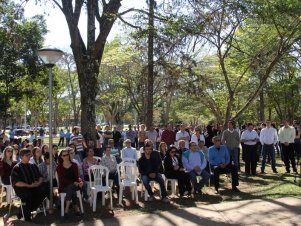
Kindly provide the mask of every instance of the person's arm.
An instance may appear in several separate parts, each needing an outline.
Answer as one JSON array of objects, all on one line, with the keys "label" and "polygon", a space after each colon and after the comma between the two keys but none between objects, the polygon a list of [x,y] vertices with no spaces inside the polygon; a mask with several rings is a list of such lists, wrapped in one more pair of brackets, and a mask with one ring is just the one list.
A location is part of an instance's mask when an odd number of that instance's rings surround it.
[{"label": "person's arm", "polygon": [[142,175],[147,175],[147,173],[144,166],[144,161],[142,157],[140,157],[140,159],[138,161],[138,165],[139,173]]},{"label": "person's arm", "polygon": [[176,133],[176,140],[177,142],[181,139],[180,134],[181,133]]},{"label": "person's arm", "polygon": [[264,145],[263,139],[264,137],[264,132],[262,129],[260,132],[260,139],[259,139],[261,144]]},{"label": "person's arm", "polygon": [[211,166],[217,166],[217,164],[215,160],[215,157],[213,148],[209,148],[208,151],[208,160]]},{"label": "person's arm", "polygon": [[189,161],[185,155],[183,153],[182,158],[182,162],[184,167],[187,171],[191,171],[192,169],[192,168],[189,163]]},{"label": "person's arm", "polygon": [[222,144],[226,144],[226,134],[225,136],[226,132],[225,130],[222,134],[221,142]]},{"label": "person's arm", "polygon": [[275,129],[274,134],[274,143],[272,144],[276,145],[277,144],[279,139],[278,138],[277,130],[275,128],[274,131]]},{"label": "person's arm", "polygon": [[134,151],[134,157],[137,162],[137,152],[135,148],[133,149]]},{"label": "person's arm", "polygon": [[206,168],[207,164],[207,162],[204,155],[203,154],[202,152],[201,155],[203,155],[203,162],[202,162],[200,167],[202,171],[203,170]]},{"label": "person's arm", "polygon": [[173,167],[171,158],[168,156],[166,156],[164,160],[164,169],[165,173],[171,172],[173,171]]}]

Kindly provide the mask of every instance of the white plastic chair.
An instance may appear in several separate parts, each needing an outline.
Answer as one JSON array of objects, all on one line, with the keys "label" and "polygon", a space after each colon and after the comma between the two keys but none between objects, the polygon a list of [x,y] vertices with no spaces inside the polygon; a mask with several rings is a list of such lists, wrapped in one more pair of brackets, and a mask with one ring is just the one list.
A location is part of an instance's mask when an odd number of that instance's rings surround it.
[{"label": "white plastic chair", "polygon": [[10,185],[6,185],[2,183],[1,176],[0,178],[1,194],[0,204],[2,204],[3,200],[3,195],[5,190],[6,192],[6,200],[7,204],[11,204],[10,203],[11,198],[10,198],[12,186]]},{"label": "white plastic chair", "polygon": [[[61,204],[61,216],[64,217],[64,209],[65,205],[64,205],[66,194],[67,193],[59,193],[60,200]],[[80,190],[79,190],[75,193],[77,193],[77,196],[79,200],[81,213],[84,213],[83,205],[82,200],[82,198]],[[56,178],[58,187],[59,187],[59,178],[57,172],[56,174]]]},{"label": "white plastic chair", "polygon": [[165,185],[166,189],[169,181],[171,184],[171,188],[173,198],[175,195],[176,197],[176,187],[178,184],[178,180],[176,179],[172,179],[166,178],[165,181]]},{"label": "white plastic chair", "polygon": [[[107,167],[99,165],[95,165],[90,167],[88,171],[89,175],[89,180],[91,192],[93,203],[93,212],[97,211],[96,210],[97,193],[102,191],[102,204],[104,207],[105,203],[105,192],[109,192],[110,194],[110,206],[113,210],[112,189],[109,184],[109,170]],[[105,184],[103,183],[103,179],[105,179]],[[92,174],[93,176],[94,181],[92,181]]]},{"label": "white plastic chair", "polygon": [[132,200],[136,199],[136,203],[138,204],[138,198],[137,179],[137,168],[136,163],[126,162],[121,162],[117,167],[119,182],[120,189],[119,192],[119,205],[121,205],[122,201],[123,191],[125,187],[130,187],[131,189],[132,196]]}]

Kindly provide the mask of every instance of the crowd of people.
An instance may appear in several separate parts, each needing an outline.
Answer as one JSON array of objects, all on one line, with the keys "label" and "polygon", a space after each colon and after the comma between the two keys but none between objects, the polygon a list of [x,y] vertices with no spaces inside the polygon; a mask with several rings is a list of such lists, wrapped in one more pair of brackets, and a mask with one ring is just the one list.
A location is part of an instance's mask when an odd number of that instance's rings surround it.
[{"label": "crowd of people", "polygon": [[[215,193],[219,193],[219,182],[220,174],[231,174],[232,192],[239,192],[239,179],[238,175],[241,170],[241,160],[245,162],[244,176],[255,176],[259,173],[265,174],[266,162],[271,163],[272,173],[278,173],[276,166],[276,153],[280,156],[285,165],[285,169],[288,174],[292,171],[298,174],[296,160],[300,155],[300,137],[301,131],[300,126],[295,120],[291,126],[289,121],[285,120],[278,131],[270,121],[256,125],[249,123],[238,129],[233,121],[229,121],[226,129],[221,125],[195,126],[177,125],[174,129],[170,124],[163,128],[155,127],[146,128],[143,124],[138,127],[129,125],[127,131],[120,131],[114,126],[112,132],[109,126],[105,126],[103,131],[100,125],[96,126],[97,141],[91,145],[80,132],[80,127],[75,126],[70,134],[61,131],[58,145],[53,145],[53,162],[50,162],[49,147],[38,139],[26,139],[21,142],[7,138],[2,146],[0,165],[0,174],[2,183],[6,185],[12,185],[15,192],[22,200],[25,220],[31,222],[31,212],[37,208],[46,197],[50,195],[49,184],[52,177],[54,187],[58,187],[58,191],[66,193],[65,209],[65,215],[68,216],[71,202],[77,216],[81,214],[78,202],[77,190],[81,192],[84,201],[90,203],[92,199],[89,195],[88,186],[89,177],[88,173],[90,166],[99,165],[107,167],[109,171],[109,177],[113,182],[112,190],[119,196],[119,180],[117,170],[118,164],[125,159],[131,159],[137,163],[140,175],[140,179],[148,193],[150,202],[155,199],[150,182],[155,181],[159,184],[162,202],[169,203],[164,178],[177,180],[180,197],[190,197],[194,194],[202,194],[202,189],[211,179]],[[258,173],[257,169],[258,162],[262,163]],[[53,171],[49,172],[51,163]],[[18,218],[23,217],[20,211]]]}]

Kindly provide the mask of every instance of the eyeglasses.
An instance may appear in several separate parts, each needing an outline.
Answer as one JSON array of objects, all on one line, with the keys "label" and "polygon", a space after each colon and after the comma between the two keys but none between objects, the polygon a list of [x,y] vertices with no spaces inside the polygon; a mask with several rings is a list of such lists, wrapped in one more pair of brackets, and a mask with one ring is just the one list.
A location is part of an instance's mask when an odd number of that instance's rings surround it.
[{"label": "eyeglasses", "polygon": [[107,146],[106,149],[112,148],[111,147],[111,146]]},{"label": "eyeglasses", "polygon": [[6,150],[6,152],[8,152],[12,153],[14,151],[10,150]]},{"label": "eyeglasses", "polygon": [[62,155],[62,157],[70,156],[68,155],[70,154],[66,154]]}]

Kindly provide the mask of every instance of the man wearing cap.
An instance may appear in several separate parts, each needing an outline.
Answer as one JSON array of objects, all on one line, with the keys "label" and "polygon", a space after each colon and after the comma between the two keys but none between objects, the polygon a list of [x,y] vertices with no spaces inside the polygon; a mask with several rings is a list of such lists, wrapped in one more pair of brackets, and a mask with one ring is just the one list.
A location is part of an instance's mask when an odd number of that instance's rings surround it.
[{"label": "man wearing cap", "polygon": [[[20,197],[22,201],[23,209],[24,213],[24,217],[26,221],[31,221],[31,212],[37,209],[43,201],[50,193],[49,188],[44,182],[43,184],[43,178],[39,171],[38,167],[34,164],[30,164],[29,162],[31,154],[29,149],[23,149],[20,151],[21,161],[13,168],[11,176],[12,184],[18,197]],[[22,216],[21,211],[18,215],[19,220]]]},{"label": "man wearing cap", "polygon": [[[204,156],[203,152],[199,151],[198,148],[197,143],[191,141],[190,145],[190,149],[186,151],[182,154],[182,160],[184,168],[189,172],[191,182],[192,182],[195,194],[196,193],[200,193],[203,186],[209,181],[210,175],[207,171],[203,170],[206,168],[207,162]],[[201,175],[201,179],[199,183],[198,184],[196,177]]]},{"label": "man wearing cap", "polygon": [[220,174],[229,173],[231,173],[232,179],[232,191],[236,192],[240,192],[237,188],[239,184],[238,179],[238,175],[237,170],[235,166],[231,164],[230,160],[230,156],[227,148],[225,145],[221,145],[221,141],[220,137],[216,136],[212,139],[214,145],[209,148],[208,151],[209,165],[210,163],[211,172],[213,172],[214,176],[214,182],[216,193],[218,193],[219,185],[219,178]]},{"label": "man wearing cap", "polygon": [[137,160],[137,156],[136,149],[131,146],[131,141],[130,139],[126,139],[125,142],[126,147],[123,149],[122,150],[122,158],[125,159],[132,159],[136,161]]}]

